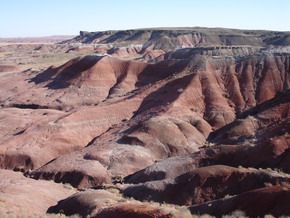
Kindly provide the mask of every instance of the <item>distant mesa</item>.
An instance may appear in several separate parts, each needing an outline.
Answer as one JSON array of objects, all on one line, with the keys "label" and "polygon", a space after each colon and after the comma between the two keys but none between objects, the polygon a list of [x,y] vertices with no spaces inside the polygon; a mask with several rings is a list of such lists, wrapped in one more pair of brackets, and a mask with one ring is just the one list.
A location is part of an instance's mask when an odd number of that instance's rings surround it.
[{"label": "distant mesa", "polygon": [[80,31],[80,35],[70,40],[64,41],[67,43],[78,43],[101,44],[113,44],[118,46],[132,44],[143,44],[143,50],[147,48],[169,50],[188,47],[213,46],[233,46],[237,45],[260,46],[290,46],[290,32],[284,32],[260,30],[240,30],[236,29],[210,28],[194,27],[192,28],[153,28],[143,29],[121,30],[119,31],[115,30],[95,32]]},{"label": "distant mesa", "polygon": [[56,35],[54,36],[33,37],[24,37],[6,38],[0,38],[0,43],[55,43],[60,42],[64,40],[68,40],[73,38],[76,36],[72,35]]}]

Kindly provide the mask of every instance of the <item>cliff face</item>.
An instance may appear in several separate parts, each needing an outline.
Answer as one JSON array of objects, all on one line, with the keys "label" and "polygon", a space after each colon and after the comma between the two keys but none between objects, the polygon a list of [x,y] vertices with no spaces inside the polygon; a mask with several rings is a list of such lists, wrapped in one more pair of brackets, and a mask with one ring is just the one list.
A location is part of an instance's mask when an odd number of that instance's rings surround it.
[{"label": "cliff face", "polygon": [[160,49],[167,50],[189,47],[204,46],[231,46],[238,45],[261,46],[290,46],[290,32],[259,31],[239,30],[232,29],[212,28],[166,28],[164,29],[143,29],[119,31],[114,31],[92,32],[81,31],[79,36],[71,40],[65,41],[71,43],[89,43],[112,44],[124,45],[125,43],[130,44],[142,44],[144,48]]}]

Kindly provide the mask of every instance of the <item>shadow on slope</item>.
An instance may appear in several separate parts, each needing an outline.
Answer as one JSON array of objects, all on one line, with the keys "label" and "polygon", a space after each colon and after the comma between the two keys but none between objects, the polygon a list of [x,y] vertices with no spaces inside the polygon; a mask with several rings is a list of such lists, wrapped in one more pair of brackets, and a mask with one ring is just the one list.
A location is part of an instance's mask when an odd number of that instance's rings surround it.
[{"label": "shadow on slope", "polygon": [[70,84],[70,80],[79,76],[81,72],[85,71],[89,69],[104,57],[105,56],[86,56],[84,57],[78,57],[71,60],[61,66],[56,68],[52,67],[49,68],[43,72],[39,74],[30,80],[30,82],[34,82],[35,84],[39,84],[45,82],[49,82],[45,87],[56,90],[56,89],[60,89],[67,88]]},{"label": "shadow on slope", "polygon": [[174,101],[178,99],[178,98],[191,82],[195,75],[196,74],[192,74],[181,78],[178,78],[174,80],[169,82],[165,85],[145,97],[136,113],[136,115],[137,115],[146,111],[150,114],[154,114],[154,112],[160,112],[165,110],[170,104],[174,103]]}]

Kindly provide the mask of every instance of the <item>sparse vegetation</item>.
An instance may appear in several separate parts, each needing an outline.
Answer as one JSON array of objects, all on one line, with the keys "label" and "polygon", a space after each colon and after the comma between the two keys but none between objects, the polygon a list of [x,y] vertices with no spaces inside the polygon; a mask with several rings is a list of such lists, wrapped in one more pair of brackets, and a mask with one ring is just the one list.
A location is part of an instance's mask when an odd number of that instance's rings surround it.
[{"label": "sparse vegetation", "polygon": [[227,215],[223,215],[222,218],[246,218],[249,216],[246,216],[245,212],[244,212],[240,210],[236,210],[235,212],[234,210],[231,214]]},{"label": "sparse vegetation", "polygon": [[179,88],[177,91],[179,93],[181,93],[185,90],[183,88]]},{"label": "sparse vegetation", "polygon": [[12,211],[4,212],[0,211],[0,217],[3,218],[81,218],[81,216],[77,214],[71,215],[72,216],[67,216],[63,214],[41,214],[25,215],[23,212],[19,211]]},{"label": "sparse vegetation", "polygon": [[124,182],[124,177],[120,176],[116,176],[112,178],[112,183],[116,185],[117,184],[123,184]]},{"label": "sparse vegetation", "polygon": [[214,145],[214,144],[207,141],[205,141],[203,146],[200,148],[208,148]]},{"label": "sparse vegetation", "polygon": [[63,186],[65,188],[71,190],[75,190],[75,189],[72,185],[68,183],[64,183]]},{"label": "sparse vegetation", "polygon": [[222,95],[224,97],[228,99],[230,98],[230,95],[229,94],[224,92]]},{"label": "sparse vegetation", "polygon": [[230,107],[233,108],[235,107],[235,104],[229,99],[228,98],[227,102]]},{"label": "sparse vegetation", "polygon": [[130,120],[131,119],[127,117],[127,118],[122,119],[122,122],[125,122]]},{"label": "sparse vegetation", "polygon": [[201,111],[195,107],[191,107],[190,110],[196,113],[201,113]]}]

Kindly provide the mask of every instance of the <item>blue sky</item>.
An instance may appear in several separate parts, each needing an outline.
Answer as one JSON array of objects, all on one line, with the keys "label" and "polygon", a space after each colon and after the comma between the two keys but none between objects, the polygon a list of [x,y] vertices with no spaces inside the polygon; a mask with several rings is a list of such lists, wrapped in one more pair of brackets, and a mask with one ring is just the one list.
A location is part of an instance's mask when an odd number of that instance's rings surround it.
[{"label": "blue sky", "polygon": [[38,36],[61,35],[77,35],[80,30],[92,31],[96,31],[118,29],[127,29],[151,27],[191,27],[195,26],[210,27],[221,27],[243,29],[262,29],[286,31],[290,31],[290,0],[174,0],[142,0],[144,1],[132,0],[0,0],[1,9],[0,12],[0,37],[17,37]]}]

